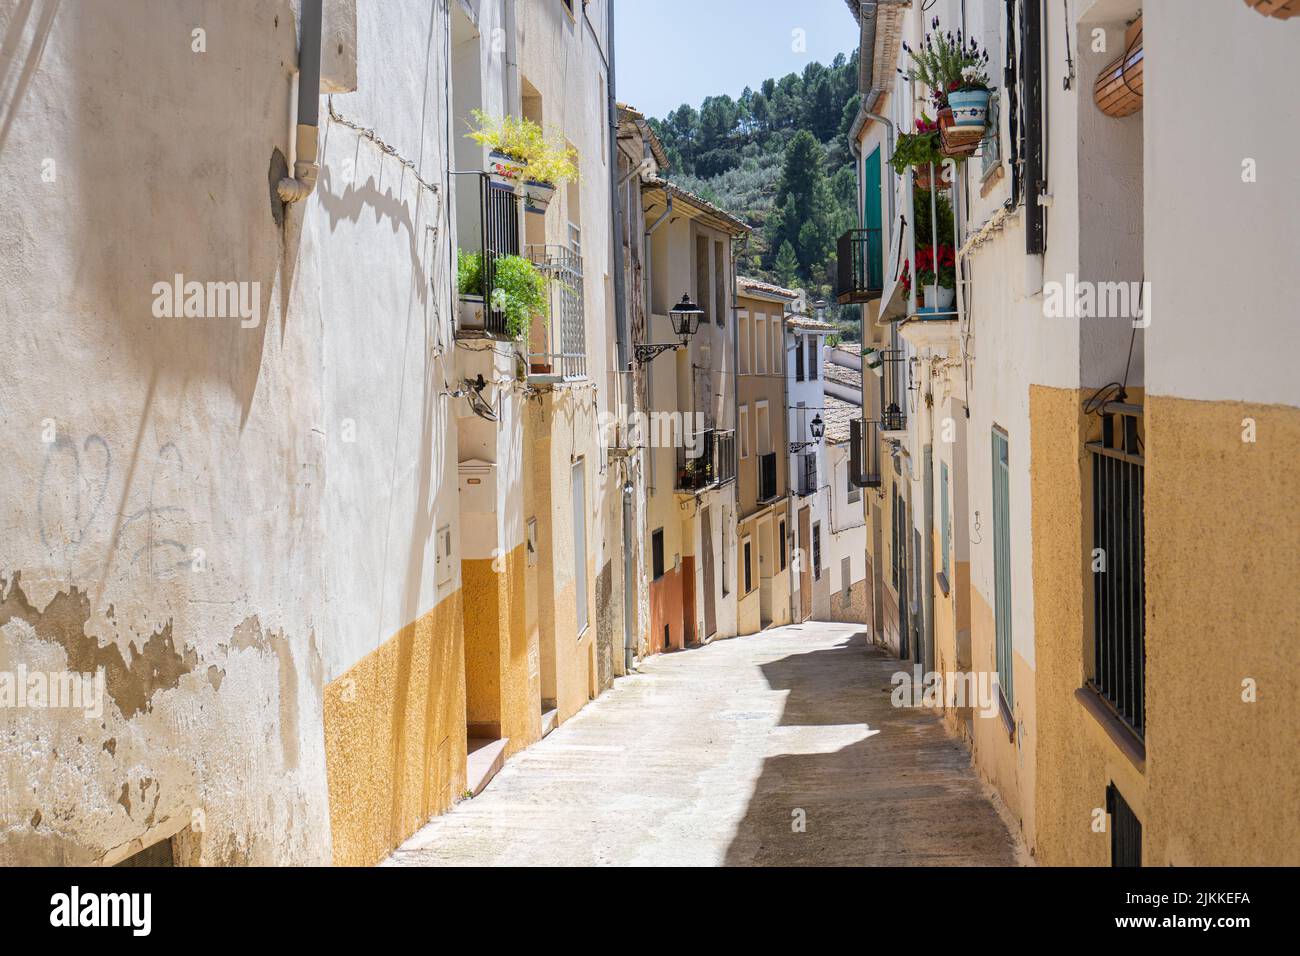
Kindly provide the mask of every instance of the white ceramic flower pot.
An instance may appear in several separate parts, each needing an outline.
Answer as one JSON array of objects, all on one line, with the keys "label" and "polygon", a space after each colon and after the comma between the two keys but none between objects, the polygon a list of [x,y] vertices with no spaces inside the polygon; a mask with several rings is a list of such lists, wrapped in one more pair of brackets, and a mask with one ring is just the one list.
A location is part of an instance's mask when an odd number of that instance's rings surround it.
[{"label": "white ceramic flower pot", "polygon": [[524,186],[524,201],[526,212],[535,214],[544,215],[556,191],[556,187],[550,184],[532,181],[525,181]]},{"label": "white ceramic flower pot", "polygon": [[924,302],[926,307],[939,309],[941,311],[949,310],[952,306],[955,299],[955,289],[933,284],[924,286]]},{"label": "white ceramic flower pot", "polygon": [[461,295],[459,299],[458,314],[458,328],[469,330],[485,330],[485,304],[482,296],[472,295]]}]

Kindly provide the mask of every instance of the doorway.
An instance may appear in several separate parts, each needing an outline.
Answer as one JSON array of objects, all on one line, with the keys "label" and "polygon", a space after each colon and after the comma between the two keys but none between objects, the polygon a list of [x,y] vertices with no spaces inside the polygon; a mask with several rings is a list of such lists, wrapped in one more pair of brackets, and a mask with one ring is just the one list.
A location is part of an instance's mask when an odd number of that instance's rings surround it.
[{"label": "doorway", "polygon": [[717,631],[714,572],[714,557],[712,542],[711,507],[705,507],[701,512],[701,554],[703,578],[705,621],[705,639],[711,639]]},{"label": "doorway", "polygon": [[799,546],[800,610],[799,617],[801,622],[810,619],[812,615],[812,589],[810,508],[804,507],[799,510]]}]

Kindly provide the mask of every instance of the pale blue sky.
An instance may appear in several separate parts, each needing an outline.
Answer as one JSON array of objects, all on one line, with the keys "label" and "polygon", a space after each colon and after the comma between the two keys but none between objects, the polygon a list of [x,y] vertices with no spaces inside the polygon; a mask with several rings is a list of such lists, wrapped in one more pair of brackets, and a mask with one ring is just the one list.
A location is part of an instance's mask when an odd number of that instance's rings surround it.
[{"label": "pale blue sky", "polygon": [[[651,116],[660,118],[686,101],[697,109],[704,96],[726,93],[736,98],[747,84],[756,90],[763,79],[801,71],[812,60],[828,64],[838,52],[848,56],[858,43],[857,29],[845,0],[615,0],[617,93],[620,100]],[[807,52],[795,52],[794,30],[804,30]]]}]

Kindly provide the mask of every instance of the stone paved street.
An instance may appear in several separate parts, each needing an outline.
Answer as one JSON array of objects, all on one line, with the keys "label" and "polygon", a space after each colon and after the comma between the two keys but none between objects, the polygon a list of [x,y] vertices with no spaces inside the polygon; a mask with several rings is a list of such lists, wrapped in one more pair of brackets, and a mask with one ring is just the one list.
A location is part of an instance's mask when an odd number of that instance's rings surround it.
[{"label": "stone paved street", "polygon": [[946,735],[934,713],[892,708],[890,677],[901,665],[868,642],[854,625],[809,622],[654,658],[539,743],[514,757],[482,794],[429,823],[395,852],[385,865],[1008,865],[1021,861],[1018,845],[973,775],[965,748]]}]

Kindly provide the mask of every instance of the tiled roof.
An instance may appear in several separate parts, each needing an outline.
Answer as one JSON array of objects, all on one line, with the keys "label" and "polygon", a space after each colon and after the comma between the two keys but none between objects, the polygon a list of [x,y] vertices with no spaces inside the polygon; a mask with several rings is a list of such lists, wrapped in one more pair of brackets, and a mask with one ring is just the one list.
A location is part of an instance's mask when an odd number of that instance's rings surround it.
[{"label": "tiled roof", "polygon": [[825,439],[828,443],[841,444],[850,440],[850,422],[863,416],[861,407],[826,394],[823,400],[822,418],[825,424]]},{"label": "tiled roof", "polygon": [[649,145],[656,162],[661,170],[666,170],[670,167],[665,148],[657,134],[647,121],[643,113],[626,104],[620,103],[616,105],[620,115],[620,126],[624,118],[631,121],[636,127],[639,133]]},{"label": "tiled roof", "polygon": [[742,276],[737,276],[737,285],[742,291],[746,290],[793,300],[798,299],[802,293],[798,290],[792,290],[773,284]]},{"label": "tiled roof", "polygon": [[716,218],[735,230],[737,234],[750,232],[751,228],[747,223],[710,202],[661,177],[653,177],[644,182],[644,189],[659,189],[679,199]]},{"label": "tiled roof", "polygon": [[837,332],[837,326],[807,316],[795,315],[787,318],[786,323],[787,328],[809,331],[832,333]]},{"label": "tiled roof", "polygon": [[860,392],[862,384],[862,373],[855,369],[830,362],[826,362],[823,366],[823,376],[827,380],[856,389]]}]

